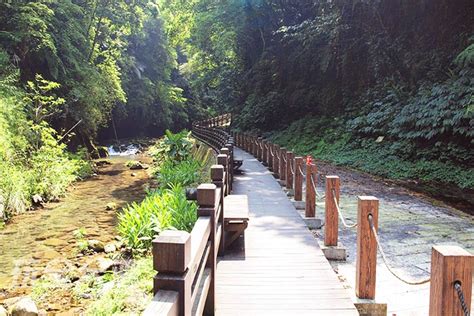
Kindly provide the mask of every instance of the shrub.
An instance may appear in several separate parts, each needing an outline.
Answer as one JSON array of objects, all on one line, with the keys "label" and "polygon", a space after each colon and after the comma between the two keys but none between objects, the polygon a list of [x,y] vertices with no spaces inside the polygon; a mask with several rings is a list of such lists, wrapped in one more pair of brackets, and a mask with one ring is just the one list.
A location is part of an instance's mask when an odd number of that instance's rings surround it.
[{"label": "shrub", "polygon": [[67,186],[79,176],[84,177],[93,170],[89,162],[84,162],[81,151],[76,155],[69,155],[66,150],[66,145],[60,142],[56,132],[45,119],[56,113],[57,108],[65,101],[55,96],[54,91],[59,85],[37,76],[34,82],[28,82],[29,92],[24,91],[15,87],[18,81],[18,73],[4,65],[1,69],[5,70],[5,75],[0,77],[0,220],[7,220],[15,213],[23,212],[31,206],[31,195],[39,194],[45,200],[56,199],[63,194]]},{"label": "shrub", "polygon": [[165,135],[156,145],[150,148],[149,153],[154,159],[158,166],[165,161],[171,161],[175,163],[179,163],[189,159],[191,155],[192,148],[194,143],[191,137],[191,132],[184,130],[181,132],[175,134],[168,130],[166,130]]},{"label": "shrub", "polygon": [[187,201],[184,189],[178,185],[171,188],[153,192],[140,203],[134,203],[124,208],[122,213],[119,216],[118,230],[127,246],[139,250],[145,250],[150,248],[153,237],[163,230],[171,228],[190,231],[192,228],[197,217],[197,205],[193,202]]},{"label": "shrub", "polygon": [[158,177],[159,183],[164,187],[169,188],[177,185],[181,185],[185,187],[197,183],[200,177],[201,163],[194,159],[190,159],[176,164],[171,160],[167,160],[161,165]]}]

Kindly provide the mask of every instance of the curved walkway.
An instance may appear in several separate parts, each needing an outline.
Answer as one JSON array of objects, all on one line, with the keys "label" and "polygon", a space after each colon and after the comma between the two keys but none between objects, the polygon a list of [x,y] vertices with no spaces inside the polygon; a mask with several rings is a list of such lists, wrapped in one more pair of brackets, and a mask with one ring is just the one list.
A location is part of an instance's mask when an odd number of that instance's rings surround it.
[{"label": "curved walkway", "polygon": [[244,160],[242,168],[244,174],[236,176],[232,194],[248,194],[250,221],[246,232],[244,252],[229,253],[218,261],[216,290],[217,300],[217,315],[359,315],[349,297],[349,293],[345,290],[323,254],[316,241],[279,185],[270,172],[253,157],[235,147],[234,155]]}]

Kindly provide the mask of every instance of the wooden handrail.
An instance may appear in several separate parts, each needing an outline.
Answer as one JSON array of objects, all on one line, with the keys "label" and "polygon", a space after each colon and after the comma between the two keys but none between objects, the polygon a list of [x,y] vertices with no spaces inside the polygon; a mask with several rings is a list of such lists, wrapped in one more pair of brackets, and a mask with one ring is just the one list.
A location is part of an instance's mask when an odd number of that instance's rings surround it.
[{"label": "wooden handrail", "polygon": [[193,137],[207,144],[217,152],[216,165],[211,166],[210,172],[213,184],[200,184],[197,189],[198,218],[191,232],[166,230],[153,240],[153,255],[154,269],[159,272],[154,278],[154,298],[144,313],[148,315],[188,315],[215,314],[215,294],[217,253],[223,254],[224,248],[224,196],[230,193],[232,184],[233,138],[230,134],[216,126],[230,123],[231,115],[224,115],[219,117],[193,124]]}]

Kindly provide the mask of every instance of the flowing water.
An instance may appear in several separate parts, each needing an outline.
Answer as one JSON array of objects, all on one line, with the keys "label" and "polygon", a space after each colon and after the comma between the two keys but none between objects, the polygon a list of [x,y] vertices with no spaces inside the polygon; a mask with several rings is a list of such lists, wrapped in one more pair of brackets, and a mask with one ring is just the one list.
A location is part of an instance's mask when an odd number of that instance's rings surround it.
[{"label": "flowing water", "polygon": [[[141,200],[145,195],[145,189],[150,183],[146,170],[130,170],[125,166],[126,162],[133,159],[148,162],[149,158],[142,155],[128,155],[138,152],[136,147],[128,147],[127,156],[113,151],[111,156],[107,161],[111,163],[100,166],[97,175],[83,181],[75,183],[68,191],[65,198],[57,203],[48,203],[44,208],[16,216],[4,229],[0,230],[0,302],[5,299],[29,293],[34,283],[38,281],[43,275],[61,270],[66,271],[89,264],[94,256],[83,256],[78,250],[78,243],[72,232],[80,228],[85,229],[87,239],[93,239],[101,241],[105,244],[115,240],[116,233],[117,210],[112,209],[106,210],[106,204],[115,203],[118,209],[130,202]],[[59,303],[67,305],[71,303],[71,297]]]}]

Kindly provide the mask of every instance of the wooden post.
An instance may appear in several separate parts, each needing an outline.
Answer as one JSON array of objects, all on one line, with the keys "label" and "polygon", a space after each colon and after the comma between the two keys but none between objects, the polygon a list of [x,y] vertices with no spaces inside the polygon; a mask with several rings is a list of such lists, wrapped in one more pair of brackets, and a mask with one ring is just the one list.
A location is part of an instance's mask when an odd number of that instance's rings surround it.
[{"label": "wooden post", "polygon": [[280,171],[279,170],[280,179],[284,181],[286,180],[286,166],[287,164],[285,160],[287,155],[286,156],[287,151],[286,148],[281,148],[280,151],[280,159],[279,163]]},{"label": "wooden post", "polygon": [[258,153],[257,148],[258,150],[257,143],[257,137],[253,136],[252,139],[252,144],[253,150],[252,148],[252,153],[255,158],[257,158]]},{"label": "wooden post", "polygon": [[295,157],[295,189],[294,200],[297,201],[302,201],[303,181],[303,176],[300,171],[300,168],[302,171],[303,163],[303,157]]},{"label": "wooden post", "polygon": [[266,140],[262,140],[262,144],[263,148],[262,153],[262,161],[263,163],[268,165],[267,160],[268,149],[267,148],[267,142]]},{"label": "wooden post", "polygon": [[316,167],[314,164],[307,164],[306,167],[306,195],[305,212],[305,216],[308,217],[315,217],[316,199],[316,194],[315,189],[313,185],[313,182],[317,181],[313,178],[315,177],[317,172]]},{"label": "wooden post", "polygon": [[270,171],[273,171],[273,166],[274,148],[274,144],[270,143],[268,143],[269,148],[268,153],[268,167]]},{"label": "wooden post", "polygon": [[274,154],[272,166],[273,166],[273,172],[278,178],[279,176],[279,157],[280,153],[279,152],[280,148],[278,145],[274,145]]},{"label": "wooden post", "polygon": [[262,147],[262,137],[258,137],[257,142],[257,159],[260,161],[262,161],[263,151],[261,145]]},{"label": "wooden post", "polygon": [[215,250],[217,230],[216,211],[219,202],[217,199],[217,192],[215,184],[202,184],[198,186],[197,190],[198,216],[210,216],[211,221],[210,246],[210,251],[206,267],[211,268],[211,279],[208,294],[206,301],[205,308],[206,314],[215,315],[215,299],[216,277],[217,254]]},{"label": "wooden post", "polygon": [[339,204],[340,188],[340,180],[338,176],[326,176],[325,204],[325,229],[324,242],[325,246],[337,246],[338,242],[338,213],[334,199],[334,195]]},{"label": "wooden post", "polygon": [[[212,165],[211,168],[211,179],[214,185],[219,188],[223,188],[224,186],[224,166],[220,165]],[[222,206],[222,209],[219,216],[218,222],[224,227],[224,202],[223,204],[224,198],[224,194],[221,194],[220,198],[220,202]],[[219,255],[223,255],[225,248],[225,235],[226,234],[222,233],[221,236],[219,248]]]},{"label": "wooden post", "polygon": [[440,246],[432,247],[431,266],[430,301],[429,310],[429,316],[442,316],[446,315],[459,316],[463,316],[464,314],[460,304],[459,298],[455,288],[455,283],[460,282],[465,301],[469,312],[471,309],[472,281],[472,267],[474,263],[474,256],[467,251],[457,246]]},{"label": "wooden post", "polygon": [[359,196],[358,201],[357,251],[356,266],[356,286],[355,290],[357,298],[366,299],[375,299],[376,277],[376,272],[377,250],[376,240],[369,223],[369,216],[371,213],[376,232],[378,229],[378,215],[379,201],[377,198],[370,196]]},{"label": "wooden post", "polygon": [[228,195],[229,191],[228,182],[229,175],[228,177],[228,159],[227,150],[226,148],[223,154],[221,149],[221,155],[220,153],[217,157],[217,163],[218,165],[222,165],[224,168],[224,180],[225,186],[223,189],[223,193],[225,196]]},{"label": "wooden post", "polygon": [[293,152],[289,151],[287,151],[286,156],[286,188],[290,190],[293,188],[293,184],[294,176],[293,178],[292,168],[294,168],[294,156]]},{"label": "wooden post", "polygon": [[227,147],[229,154],[228,166],[229,182],[228,181],[229,188],[229,193],[232,192],[233,183],[234,175],[233,164],[234,166],[234,156],[233,151],[234,153],[233,146],[233,142],[231,139],[229,144],[228,142],[225,146],[226,149]]},{"label": "wooden post", "polygon": [[153,265],[155,270],[160,272],[154,277],[153,284],[153,291],[155,295],[160,290],[177,291],[179,294],[179,315],[190,315],[192,306],[191,304],[192,296],[192,280],[187,272],[191,259],[191,238],[190,234],[184,231],[176,231],[168,230],[162,232],[152,243]]}]

